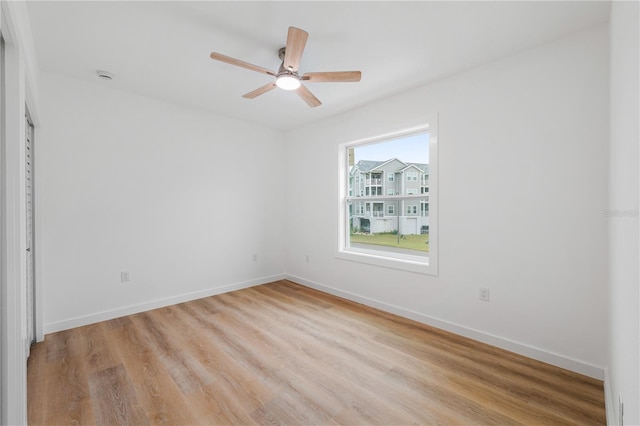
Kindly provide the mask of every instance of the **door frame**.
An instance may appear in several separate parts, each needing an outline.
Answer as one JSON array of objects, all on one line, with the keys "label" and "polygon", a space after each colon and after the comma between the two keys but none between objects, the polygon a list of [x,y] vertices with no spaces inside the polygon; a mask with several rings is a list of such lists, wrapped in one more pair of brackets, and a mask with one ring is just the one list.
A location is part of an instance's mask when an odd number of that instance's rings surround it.
[{"label": "door frame", "polygon": [[[1,163],[0,192],[0,274],[1,289],[0,304],[1,323],[0,330],[0,424],[27,424],[27,370],[26,349],[29,344],[26,338],[26,280],[25,184],[24,163],[25,109],[29,108],[34,125],[37,130],[39,123],[35,86],[37,79],[37,68],[33,43],[29,36],[29,23],[27,5],[23,2],[11,2],[0,0],[0,31],[4,40],[4,60],[2,100],[3,104],[1,115],[3,122],[0,138]],[[40,286],[35,286],[36,316],[36,330],[40,330],[39,341],[42,337],[42,304],[37,302],[42,298]],[[36,252],[39,243],[35,240]],[[39,221],[36,217],[36,229]]]}]

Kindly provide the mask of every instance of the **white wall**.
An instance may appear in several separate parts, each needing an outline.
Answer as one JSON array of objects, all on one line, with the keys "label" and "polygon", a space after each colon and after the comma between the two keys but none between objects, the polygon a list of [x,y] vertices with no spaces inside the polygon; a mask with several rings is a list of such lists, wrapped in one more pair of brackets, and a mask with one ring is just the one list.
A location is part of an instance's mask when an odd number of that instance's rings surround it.
[{"label": "white wall", "polygon": [[[287,272],[293,280],[392,311],[600,378],[605,364],[606,323],[607,231],[604,212],[607,206],[608,72],[608,27],[603,26],[398,95],[329,120],[287,133],[287,186],[288,208]],[[439,276],[428,276],[335,259],[337,240],[337,144],[420,124],[425,114],[439,113],[439,233],[440,237]],[[491,288],[491,302],[478,300],[479,287]]]},{"label": "white wall", "polygon": [[[284,146],[282,133],[246,123],[112,89],[104,82],[89,83],[43,72],[41,79],[42,130],[37,136],[36,167],[36,187],[40,197],[37,212],[43,225],[38,237],[45,292],[44,329],[49,332],[280,278],[284,270],[283,237],[284,192],[282,162]],[[131,283],[120,283],[120,271],[130,271]]]},{"label": "white wall", "polygon": [[639,77],[640,73],[639,58],[639,11],[638,2],[613,2],[610,29],[611,57],[611,112],[609,205],[611,216],[608,221],[609,228],[610,262],[609,278],[610,286],[608,384],[607,398],[608,420],[610,424],[623,424],[618,415],[618,404],[620,394],[624,403],[624,424],[640,424],[640,342],[639,247],[639,193],[640,189],[639,156],[640,131],[638,121],[640,116],[639,99],[640,92]]}]

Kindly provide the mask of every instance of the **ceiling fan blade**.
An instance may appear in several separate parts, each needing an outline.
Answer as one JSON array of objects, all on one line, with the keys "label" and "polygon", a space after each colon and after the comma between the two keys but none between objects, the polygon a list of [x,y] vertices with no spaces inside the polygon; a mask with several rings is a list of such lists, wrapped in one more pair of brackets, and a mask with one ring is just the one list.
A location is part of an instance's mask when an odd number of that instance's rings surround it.
[{"label": "ceiling fan blade", "polygon": [[321,105],[322,103],[303,85],[301,85],[297,90],[296,88],[296,92],[311,108],[316,107]]},{"label": "ceiling fan blade", "polygon": [[269,91],[275,88],[276,84],[272,82],[273,83],[269,83],[243,95],[244,98],[252,99]]},{"label": "ceiling fan blade", "polygon": [[336,72],[318,72],[306,73],[302,76],[302,80],[313,82],[359,82],[361,79],[361,71],[338,71]]},{"label": "ceiling fan blade", "polygon": [[308,34],[306,31],[293,27],[289,27],[283,63],[285,68],[294,71],[298,70],[300,61],[308,38]]},{"label": "ceiling fan blade", "polygon": [[265,68],[242,61],[213,51],[210,55],[211,58],[220,61],[255,71],[273,76],[277,75],[270,70]]}]

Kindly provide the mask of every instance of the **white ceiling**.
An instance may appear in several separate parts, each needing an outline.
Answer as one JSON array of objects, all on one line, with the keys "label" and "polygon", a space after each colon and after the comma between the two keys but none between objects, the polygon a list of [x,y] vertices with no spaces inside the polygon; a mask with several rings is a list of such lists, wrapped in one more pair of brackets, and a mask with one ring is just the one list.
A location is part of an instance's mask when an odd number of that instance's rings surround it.
[{"label": "white ceiling", "polygon": [[[42,70],[64,74],[105,85],[211,111],[215,113],[286,130],[346,111],[372,101],[532,47],[607,21],[609,16],[609,3],[592,1],[546,2],[312,2],[182,2],[159,1],[125,2],[104,1],[41,2],[31,1],[28,6],[39,65]],[[361,70],[363,75],[360,83],[309,83],[308,87],[324,104],[311,109],[294,93],[276,89],[253,100],[243,99],[241,95],[269,82],[272,77],[209,59],[209,53],[214,51],[274,70],[280,65],[276,50],[285,45],[288,26],[303,28],[310,34],[299,72]],[[98,80],[94,71],[99,69],[115,73],[115,79],[109,82]]]}]

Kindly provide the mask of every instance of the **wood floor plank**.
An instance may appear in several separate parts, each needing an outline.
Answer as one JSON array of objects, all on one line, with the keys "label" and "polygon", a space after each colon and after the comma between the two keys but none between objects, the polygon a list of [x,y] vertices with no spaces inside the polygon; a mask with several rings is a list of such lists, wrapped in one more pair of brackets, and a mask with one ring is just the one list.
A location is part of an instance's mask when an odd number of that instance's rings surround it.
[{"label": "wood floor plank", "polygon": [[[365,394],[369,405],[377,408],[385,406],[384,413],[378,412],[374,418],[382,418],[401,406],[401,411],[407,412],[415,418],[420,418],[422,412],[411,411],[411,405],[402,405],[407,401],[415,399],[409,390],[401,385],[392,389],[392,385],[385,377],[385,373],[392,367],[392,363],[371,363],[374,358],[380,358],[374,351],[364,353],[348,348],[352,341],[338,341],[336,334],[336,329],[332,328],[331,336],[333,341],[327,343],[320,351],[296,353],[297,357],[288,361],[292,365],[299,364],[298,359],[308,358],[312,361],[315,368],[328,369],[340,369],[340,376],[347,378],[351,384],[343,390],[338,382],[327,383],[327,388],[336,389],[344,401],[351,401],[351,409],[358,407],[358,403],[353,399],[348,398],[348,388],[354,388],[353,382],[359,384],[358,393],[361,399]],[[261,319],[250,317],[250,323],[260,323],[266,329],[286,330],[286,335],[294,338],[289,341],[283,341],[278,344],[286,347],[291,342],[297,342],[303,345],[307,342],[312,347],[312,339],[319,339],[315,332],[295,324],[293,320],[298,320],[302,317],[298,314],[287,319],[287,314],[281,313],[278,318],[272,319],[275,315],[269,315]],[[436,417],[427,415],[425,420],[431,423],[438,419],[446,418],[450,420],[456,416],[455,411],[456,407],[446,411],[441,405]],[[381,400],[378,396],[369,392],[370,388],[394,390],[386,393],[385,398]],[[288,353],[295,353],[301,349],[296,345],[288,347]],[[398,413],[394,422],[389,417],[385,423],[397,423],[403,414]],[[252,298],[254,309],[260,305],[260,301],[255,296]],[[332,354],[337,352],[341,354],[339,359],[333,359]],[[349,367],[354,364],[360,363],[360,369],[353,369]],[[388,399],[395,402],[394,407],[388,407]],[[432,406],[428,414],[434,414],[435,406]],[[234,304],[227,305],[233,309]],[[326,376],[317,380],[325,380]],[[345,352],[350,355],[345,358]],[[361,345],[354,345],[356,348]],[[342,369],[342,365],[347,368]]]},{"label": "wood floor plank", "polygon": [[[181,346],[188,350],[194,357],[200,365],[202,370],[208,377],[205,381],[210,383],[203,389],[212,389],[216,391],[214,395],[219,409],[219,414],[235,423],[246,423],[248,413],[274,397],[274,391],[255,378],[255,376],[238,364],[234,358],[207,339],[202,339],[200,333],[194,333],[193,330],[199,330],[198,318],[210,316],[209,310],[202,311],[202,306],[187,304],[183,304],[162,311],[160,321],[176,330],[173,339],[181,342]],[[225,398],[219,398],[220,394],[224,394]],[[240,405],[237,401],[242,401]]]},{"label": "wood floor plank", "polygon": [[195,424],[194,419],[191,415],[190,410],[180,392],[175,392],[174,380],[168,373],[163,364],[156,355],[151,346],[134,324],[130,321],[117,328],[111,328],[108,334],[118,356],[129,375],[140,405],[144,407],[147,417],[152,424],[168,425],[175,424]]},{"label": "wood floor plank", "polygon": [[[94,401],[89,392],[88,383],[88,377],[80,357],[65,357],[48,361],[45,367],[44,376],[45,383],[44,392],[40,394],[40,398],[46,398],[44,403],[36,404],[40,406],[46,404],[45,413],[45,419],[41,424],[69,424],[88,425],[95,424],[93,406]],[[64,410],[55,409],[60,406],[64,406]]]},{"label": "wood floor plank", "polygon": [[186,395],[200,387],[205,386],[211,382],[203,372],[201,367],[193,359],[175,340],[171,338],[170,332],[150,313],[144,313],[132,317],[132,321],[148,336],[148,341],[160,358],[182,393]]},{"label": "wood floor plank", "polygon": [[144,411],[138,404],[137,397],[126,370],[123,365],[118,365],[94,373],[89,376],[89,386],[92,399],[94,403],[96,423],[102,425],[146,425],[150,423]]},{"label": "wood floor plank", "polygon": [[603,382],[428,326],[284,280],[48,335],[44,342],[34,345],[28,365],[28,412],[30,424],[134,424],[191,425],[244,424],[374,424],[378,425],[433,424],[537,424],[567,424],[596,425],[605,423]]},{"label": "wood floor plank", "polygon": [[[376,411],[378,418],[388,417],[397,411],[396,407],[390,406],[383,400],[376,401],[376,396],[369,391],[365,386],[370,377],[361,376],[361,382],[357,388],[358,398],[351,398],[346,389],[354,388],[353,381],[350,385],[341,387],[335,381],[323,387],[319,382],[326,380],[329,376],[320,377],[308,373],[314,369],[308,366],[305,368],[303,359],[312,357],[310,353],[306,352],[297,345],[300,341],[299,336],[290,336],[294,339],[275,340],[279,347],[286,348],[286,353],[294,356],[284,358],[271,351],[271,364],[266,364],[269,360],[263,346],[256,345],[256,338],[259,331],[254,329],[250,334],[252,345],[261,349],[261,366],[254,366],[258,373],[271,370],[271,375],[265,376],[265,380],[269,381],[272,386],[282,388],[284,393],[297,396],[299,400],[298,407],[312,407],[320,404],[327,411],[332,412],[331,404],[339,408],[341,404],[350,403],[353,407],[357,406],[356,400],[362,401],[365,396],[371,411]],[[248,322],[244,324],[235,323],[234,327],[233,317],[234,303],[228,303],[225,296],[216,299],[220,305],[220,309],[224,314],[217,319],[226,321],[226,329],[239,330],[243,335],[247,328],[251,328],[251,324],[260,324],[260,329],[281,328],[283,324],[274,324],[270,322],[272,314],[259,319],[250,313],[243,311]],[[280,405],[271,404],[264,410],[259,410],[253,413],[254,418],[258,415],[276,415],[269,412],[269,408],[277,410]],[[241,344],[246,343],[240,335],[235,335],[232,340]],[[253,298],[251,302],[256,311],[260,302]],[[286,375],[279,374],[286,366]],[[281,320],[287,321],[286,316],[280,315]],[[394,417],[397,424],[400,417]],[[338,388],[338,392],[329,390]],[[210,328],[218,325],[209,324]],[[265,338],[259,339],[264,342]]]},{"label": "wood floor plank", "polygon": [[85,364],[87,373],[89,374],[111,367],[118,365],[119,361],[112,355],[111,350],[112,348],[104,334],[106,329],[104,323],[99,323],[76,329],[79,336],[80,356]]}]

